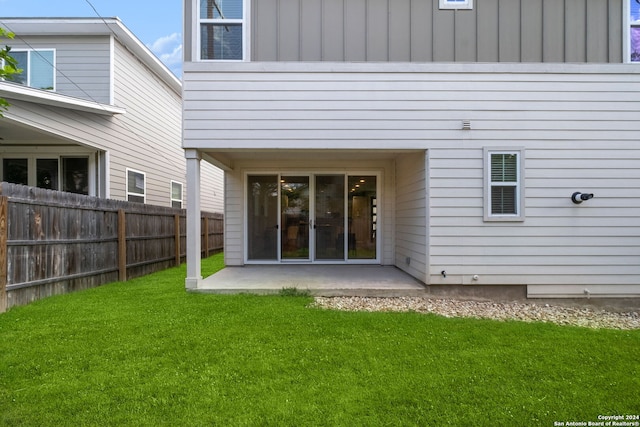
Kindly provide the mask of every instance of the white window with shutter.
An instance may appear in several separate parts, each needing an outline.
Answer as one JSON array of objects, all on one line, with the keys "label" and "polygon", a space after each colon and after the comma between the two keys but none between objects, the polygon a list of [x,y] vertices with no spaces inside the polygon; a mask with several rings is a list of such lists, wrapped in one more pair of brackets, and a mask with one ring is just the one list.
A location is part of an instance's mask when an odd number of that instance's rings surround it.
[{"label": "white window with shutter", "polygon": [[524,159],[524,149],[497,149],[485,148],[484,154],[485,172],[485,199],[484,217],[485,221],[524,221],[524,187],[523,183]]}]

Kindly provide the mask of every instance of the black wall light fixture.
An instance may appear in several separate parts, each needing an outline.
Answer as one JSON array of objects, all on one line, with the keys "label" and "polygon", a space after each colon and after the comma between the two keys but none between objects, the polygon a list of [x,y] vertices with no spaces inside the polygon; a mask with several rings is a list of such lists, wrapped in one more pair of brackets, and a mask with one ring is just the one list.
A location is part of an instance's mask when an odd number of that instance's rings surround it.
[{"label": "black wall light fixture", "polygon": [[585,201],[593,198],[595,194],[591,193],[588,193],[574,192],[571,197],[572,202],[575,204],[580,204]]}]

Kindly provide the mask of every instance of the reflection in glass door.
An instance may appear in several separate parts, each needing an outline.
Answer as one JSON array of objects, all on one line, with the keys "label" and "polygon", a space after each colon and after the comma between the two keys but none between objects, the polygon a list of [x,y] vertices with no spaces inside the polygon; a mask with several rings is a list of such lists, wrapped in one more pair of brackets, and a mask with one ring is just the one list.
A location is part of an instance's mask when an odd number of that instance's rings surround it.
[{"label": "reflection in glass door", "polygon": [[333,261],[339,262],[377,259],[378,204],[377,179],[376,175],[348,175],[344,174],[266,175],[249,175],[247,179],[247,256],[250,261]]},{"label": "reflection in glass door", "polygon": [[376,259],[377,235],[377,219],[378,215],[377,208],[377,181],[376,176],[348,176],[348,183],[349,194],[348,199],[348,228],[349,232],[348,237],[348,259]]},{"label": "reflection in glass door", "polygon": [[344,244],[345,176],[343,175],[317,175],[315,178],[315,220],[314,224],[315,236],[315,258],[318,260],[344,260]]},{"label": "reflection in glass door", "polygon": [[247,223],[247,228],[248,236],[247,240],[248,248],[248,259],[253,260],[277,260],[278,216],[278,175],[253,175],[248,177]]},{"label": "reflection in glass door", "polygon": [[310,227],[309,208],[309,176],[282,176],[280,183],[281,199],[281,260],[309,260],[309,231]]}]

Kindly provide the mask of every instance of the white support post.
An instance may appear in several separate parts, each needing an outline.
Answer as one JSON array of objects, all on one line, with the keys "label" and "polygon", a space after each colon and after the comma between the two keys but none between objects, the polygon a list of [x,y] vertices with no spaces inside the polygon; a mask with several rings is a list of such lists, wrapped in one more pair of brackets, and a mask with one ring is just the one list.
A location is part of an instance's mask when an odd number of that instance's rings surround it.
[{"label": "white support post", "polygon": [[200,164],[201,160],[200,153],[194,149],[186,149],[185,152],[187,172],[187,206],[186,219],[187,225],[186,248],[187,278],[186,276],[185,285],[187,289],[196,289],[201,278],[201,218],[200,195]]}]

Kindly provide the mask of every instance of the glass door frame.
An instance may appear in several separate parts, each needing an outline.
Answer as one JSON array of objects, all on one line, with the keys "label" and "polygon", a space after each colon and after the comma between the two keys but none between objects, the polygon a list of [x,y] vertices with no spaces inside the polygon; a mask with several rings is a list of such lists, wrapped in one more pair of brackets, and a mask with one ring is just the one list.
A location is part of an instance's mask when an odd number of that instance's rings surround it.
[{"label": "glass door frame", "polygon": [[[245,171],[243,175],[243,240],[244,264],[370,264],[379,265],[381,261],[381,250],[384,237],[383,231],[385,215],[382,202],[384,198],[383,189],[383,170],[361,169],[336,170],[324,169],[302,171],[298,169],[271,171],[257,169]],[[344,179],[344,229],[348,230],[348,212],[349,206],[348,181],[350,176],[376,176],[376,197],[377,201],[376,212],[376,257],[369,259],[349,259],[349,243],[346,237],[343,242],[344,248],[344,259],[320,260],[316,259],[316,235],[314,227],[316,219],[315,211],[316,197],[316,178],[320,175],[342,175]],[[263,260],[249,259],[248,250],[249,241],[248,226],[249,217],[247,201],[248,193],[248,177],[253,175],[271,175],[276,177],[278,190],[277,201],[278,212],[277,217],[277,258],[273,260]],[[309,255],[308,259],[282,259],[282,193],[281,188],[282,178],[288,176],[309,176]]]},{"label": "glass door frame", "polygon": [[[312,262],[314,258],[315,238],[315,233],[311,232],[315,223],[314,213],[315,205],[315,188],[314,175],[308,172],[294,173],[278,173],[278,200],[277,205],[279,209],[278,214],[278,235],[277,256],[279,263],[308,263]],[[307,228],[308,254],[306,258],[284,258],[283,253],[284,252],[283,245],[284,247],[283,237],[285,233],[283,221],[284,214],[283,209],[283,185],[286,177],[306,177],[308,180],[308,202],[307,223],[303,226]]]}]

